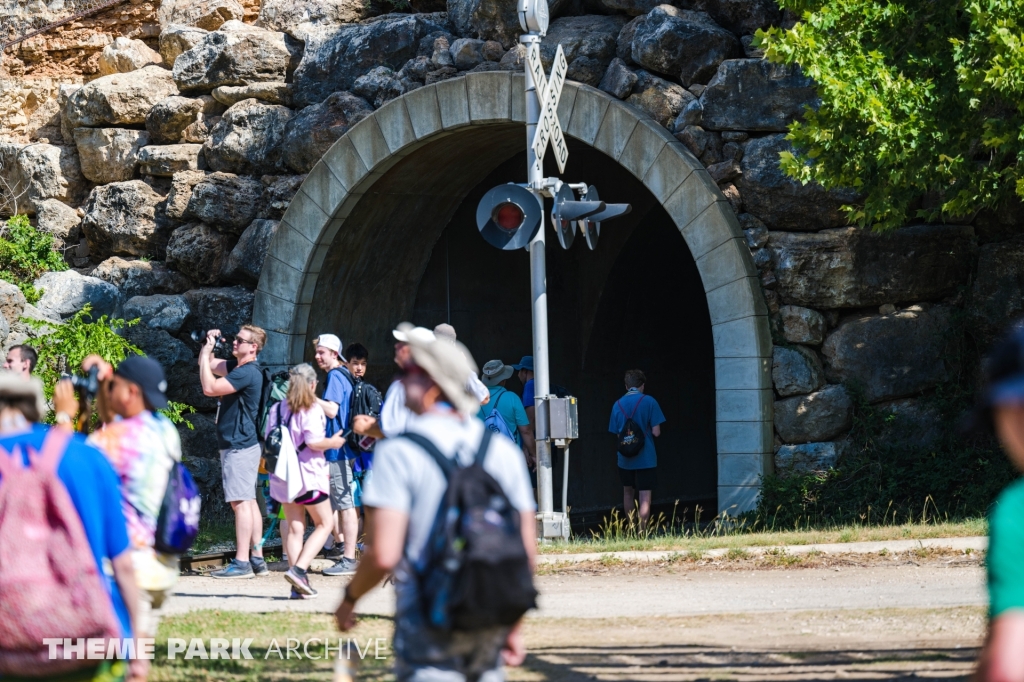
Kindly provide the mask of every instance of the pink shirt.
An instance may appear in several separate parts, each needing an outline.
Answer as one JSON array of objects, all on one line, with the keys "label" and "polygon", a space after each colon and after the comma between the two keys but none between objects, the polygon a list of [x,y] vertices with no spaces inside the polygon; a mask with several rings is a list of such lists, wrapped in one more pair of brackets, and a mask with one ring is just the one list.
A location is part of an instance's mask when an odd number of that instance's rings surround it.
[{"label": "pink shirt", "polygon": [[[308,448],[305,443],[318,441],[325,438],[326,416],[321,406],[315,402],[309,409],[292,415],[286,400],[280,404],[281,419],[288,424],[291,437],[296,449],[302,475],[303,486],[300,495],[313,491],[329,493],[329,470],[323,452]],[[276,405],[268,414],[266,429],[268,433],[278,424]]]}]

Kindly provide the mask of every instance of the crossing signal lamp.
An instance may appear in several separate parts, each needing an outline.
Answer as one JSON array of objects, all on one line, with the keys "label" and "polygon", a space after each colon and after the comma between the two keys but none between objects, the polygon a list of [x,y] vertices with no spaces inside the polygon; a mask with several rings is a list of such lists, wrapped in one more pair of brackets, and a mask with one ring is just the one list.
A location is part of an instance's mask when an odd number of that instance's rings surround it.
[{"label": "crossing signal lamp", "polygon": [[[597,213],[591,214],[579,221],[579,227],[590,250],[596,250],[602,222],[614,218],[628,214],[631,210],[631,204],[606,204],[602,203],[603,209]],[[585,196],[588,201],[596,202],[600,201],[598,192],[595,186],[590,185]]]},{"label": "crossing signal lamp", "polygon": [[536,234],[541,224],[542,211],[536,197],[526,189],[514,184],[497,186],[487,192],[478,205],[476,217],[479,231],[489,244],[503,250],[514,250],[526,247]]}]

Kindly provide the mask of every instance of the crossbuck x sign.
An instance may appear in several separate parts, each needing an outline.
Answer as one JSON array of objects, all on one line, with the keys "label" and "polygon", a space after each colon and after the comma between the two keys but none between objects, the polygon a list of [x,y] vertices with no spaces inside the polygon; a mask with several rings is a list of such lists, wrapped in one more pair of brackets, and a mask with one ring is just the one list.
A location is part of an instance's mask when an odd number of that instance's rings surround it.
[{"label": "crossbuck x sign", "polygon": [[568,65],[562,47],[558,45],[552,67],[550,79],[545,77],[538,43],[532,43],[527,52],[528,67],[532,74],[540,104],[540,117],[532,144],[533,150],[537,157],[539,164],[543,160],[549,141],[555,153],[555,159],[560,173],[564,172],[568,154],[568,150],[557,115],[557,110],[562,89],[565,81]]}]

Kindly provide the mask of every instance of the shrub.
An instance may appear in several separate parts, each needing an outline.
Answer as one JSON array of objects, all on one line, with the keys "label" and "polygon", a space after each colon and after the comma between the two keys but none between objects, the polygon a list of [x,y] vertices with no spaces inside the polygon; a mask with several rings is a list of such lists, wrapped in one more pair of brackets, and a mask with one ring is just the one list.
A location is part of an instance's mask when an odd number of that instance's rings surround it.
[{"label": "shrub", "polygon": [[61,271],[67,269],[67,265],[59,253],[55,250],[52,236],[38,230],[30,225],[27,217],[23,215],[16,215],[7,220],[0,230],[0,278],[18,286],[30,304],[37,302],[42,294],[31,283],[46,271]]}]

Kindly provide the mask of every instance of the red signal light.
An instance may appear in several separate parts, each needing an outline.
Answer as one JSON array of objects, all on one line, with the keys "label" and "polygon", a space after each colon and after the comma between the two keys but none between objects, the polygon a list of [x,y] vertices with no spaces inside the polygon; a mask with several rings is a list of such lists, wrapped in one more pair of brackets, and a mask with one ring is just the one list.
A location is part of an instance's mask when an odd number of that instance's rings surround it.
[{"label": "red signal light", "polygon": [[497,205],[492,212],[492,220],[501,228],[505,230],[512,231],[516,230],[524,223],[525,215],[521,207],[514,203],[510,202],[504,202]]}]

